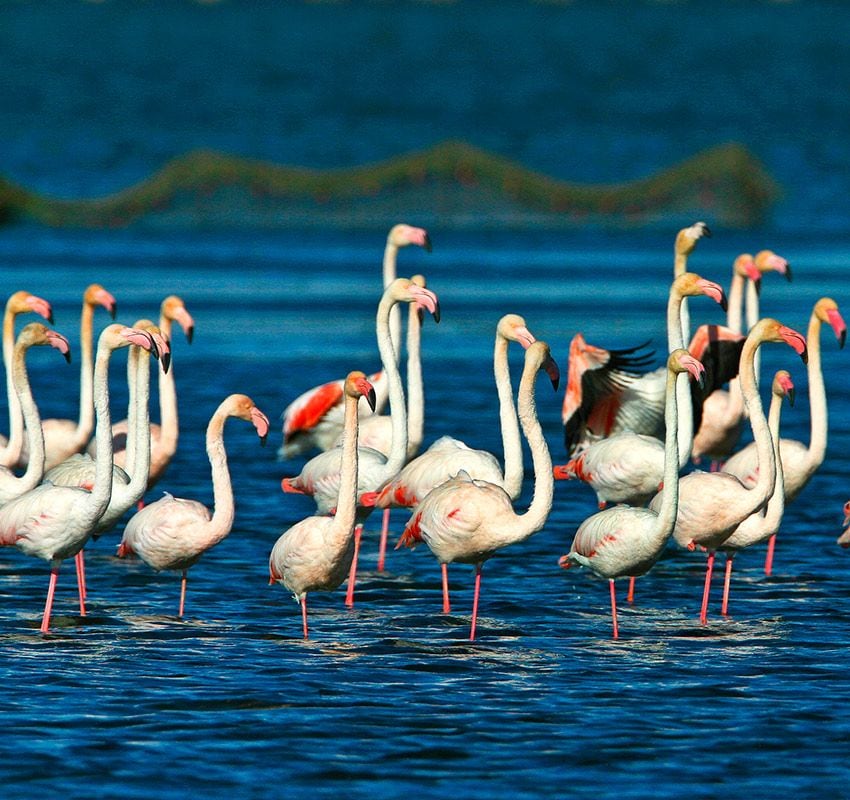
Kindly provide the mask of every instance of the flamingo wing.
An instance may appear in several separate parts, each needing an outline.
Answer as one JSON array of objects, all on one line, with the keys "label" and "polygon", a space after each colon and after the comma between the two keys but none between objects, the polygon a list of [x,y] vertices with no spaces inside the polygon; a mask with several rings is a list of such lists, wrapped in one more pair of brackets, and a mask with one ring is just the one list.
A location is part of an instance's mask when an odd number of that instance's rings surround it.
[{"label": "flamingo wing", "polygon": [[702,418],[702,408],[706,398],[714,391],[720,388],[738,375],[740,357],[746,337],[733,331],[728,326],[712,325],[700,325],[692,338],[688,348],[691,355],[699,359],[705,367],[704,386],[694,381],[689,382],[692,398],[694,431],[698,431]]}]

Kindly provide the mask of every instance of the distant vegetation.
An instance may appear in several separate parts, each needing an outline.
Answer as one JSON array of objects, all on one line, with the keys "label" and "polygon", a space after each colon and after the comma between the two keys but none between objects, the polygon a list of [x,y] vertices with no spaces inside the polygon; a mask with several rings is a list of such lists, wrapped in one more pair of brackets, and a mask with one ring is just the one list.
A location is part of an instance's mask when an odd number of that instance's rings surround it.
[{"label": "distant vegetation", "polygon": [[173,227],[207,225],[242,227],[292,227],[320,225],[351,227],[385,227],[388,212],[395,219],[409,215],[421,224],[460,227],[483,225],[506,227],[567,227],[585,224],[636,226],[697,218],[729,227],[750,227],[762,221],[780,192],[774,180],[743,146],[732,143],[712,148],[649,176],[619,184],[581,185],[558,180],[462,142],[448,141],[424,151],[406,154],[373,164],[343,169],[319,170],[284,166],[207,151],[195,151],[175,159],[146,179],[117,193],[94,199],[60,199],[38,194],[0,178],[0,221],[34,220],[50,226],[111,227],[142,223]]}]

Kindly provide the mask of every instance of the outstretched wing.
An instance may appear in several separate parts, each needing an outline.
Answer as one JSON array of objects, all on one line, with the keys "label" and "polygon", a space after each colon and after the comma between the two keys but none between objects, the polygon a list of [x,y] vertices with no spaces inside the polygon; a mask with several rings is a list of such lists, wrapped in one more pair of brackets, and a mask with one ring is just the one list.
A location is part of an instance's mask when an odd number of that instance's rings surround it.
[{"label": "outstretched wing", "polygon": [[746,337],[725,326],[712,324],[700,326],[693,336],[688,348],[691,355],[699,359],[705,367],[704,384],[701,388],[697,382],[690,381],[693,410],[693,431],[698,432],[702,418],[702,407],[705,400],[710,394],[738,375],[740,356]]}]

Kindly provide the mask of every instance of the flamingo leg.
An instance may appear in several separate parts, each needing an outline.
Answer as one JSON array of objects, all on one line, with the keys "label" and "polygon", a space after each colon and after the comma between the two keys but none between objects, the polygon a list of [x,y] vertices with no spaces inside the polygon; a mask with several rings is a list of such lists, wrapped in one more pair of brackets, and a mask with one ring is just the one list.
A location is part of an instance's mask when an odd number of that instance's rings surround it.
[{"label": "flamingo leg", "polygon": [[765,560],[764,571],[766,576],[771,576],[772,572],[772,566],[775,547],[776,534],[773,534],[768,541],[768,546]]},{"label": "flamingo leg", "polygon": [[182,572],[181,585],[181,590],[179,608],[179,612],[178,616],[182,619],[184,614],[185,599],[187,582],[187,570],[184,569]]},{"label": "flamingo leg", "polygon": [[481,572],[481,566],[479,563],[476,567],[474,593],[471,629],[469,640],[474,642],[475,636],[477,619],[480,588]]},{"label": "flamingo leg", "polygon": [[636,578],[632,575],[629,580],[629,587],[627,597],[627,602],[631,604],[634,600],[634,594],[635,584]]},{"label": "flamingo leg", "polygon": [[733,558],[731,555],[727,555],[725,567],[725,572],[724,587],[721,610],[721,614],[724,616],[728,616],[728,602],[730,590],[731,577],[733,562]]},{"label": "flamingo leg", "polygon": [[618,624],[616,600],[616,596],[615,583],[613,579],[609,579],[612,619],[613,631],[613,638],[618,640]]},{"label": "flamingo leg", "polygon": [[442,580],[443,606],[443,613],[448,615],[451,611],[449,595],[447,569],[447,563],[441,564]]},{"label": "flamingo leg", "polygon": [[701,624],[707,624],[707,611],[710,588],[710,585],[714,562],[715,554],[713,551],[708,554],[705,580],[703,598],[700,619]]},{"label": "flamingo leg", "polygon": [[45,633],[49,633],[49,626],[52,607],[59,570],[59,564],[51,567],[50,579],[44,612],[42,622],[40,628],[40,632]]},{"label": "flamingo leg", "polygon": [[306,592],[302,597],[300,602],[302,614],[302,619],[303,637],[305,640],[309,638],[308,635],[307,609],[306,602]]},{"label": "flamingo leg", "polygon": [[75,557],[75,561],[76,567],[78,584],[81,588],[83,600],[87,598],[86,574],[85,567],[84,550],[80,550]]},{"label": "flamingo leg", "polygon": [[379,572],[383,572],[385,567],[385,560],[388,536],[389,526],[390,509],[386,508],[383,512],[381,534],[379,548],[377,568]]},{"label": "flamingo leg", "polygon": [[354,603],[354,588],[356,580],[357,567],[362,529],[362,525],[356,525],[354,532],[354,553],[352,559],[349,575],[345,600],[346,607],[353,607]]}]

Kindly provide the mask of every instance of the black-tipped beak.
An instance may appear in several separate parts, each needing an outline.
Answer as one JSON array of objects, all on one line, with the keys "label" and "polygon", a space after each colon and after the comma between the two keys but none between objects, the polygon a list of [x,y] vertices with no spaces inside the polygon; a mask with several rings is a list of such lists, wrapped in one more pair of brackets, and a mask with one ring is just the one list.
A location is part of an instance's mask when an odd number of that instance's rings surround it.
[{"label": "black-tipped beak", "polygon": [[193,340],[194,328],[194,326],[191,326],[187,328],[186,333],[186,337],[189,344],[191,344]]},{"label": "black-tipped beak", "polygon": [[785,275],[786,279],[789,283],[792,282],[792,273],[790,264],[786,264],[786,268]]},{"label": "black-tipped beak", "polygon": [[109,311],[110,317],[113,321],[114,320],[116,319],[117,311],[117,304],[113,303],[110,308]]},{"label": "black-tipped beak", "polygon": [[441,315],[439,302],[435,305],[435,309],[432,315],[436,323],[440,322]]},{"label": "black-tipped beak", "polygon": [[69,350],[63,353],[66,363],[70,364],[72,360],[71,355],[71,351]]},{"label": "black-tipped beak", "polygon": [[160,352],[155,340],[148,333],[146,335],[150,342],[151,346],[150,350],[151,354],[154,358],[159,359],[160,357]]},{"label": "black-tipped beak", "polygon": [[808,352],[807,348],[804,348],[802,352],[800,354],[801,360],[802,360],[804,364],[808,364]]},{"label": "black-tipped beak", "polygon": [[374,412],[376,408],[376,394],[374,388],[372,388],[365,397],[372,411]]},{"label": "black-tipped beak", "polygon": [[758,280],[753,281],[754,287],[756,294],[757,297],[760,297],[761,291],[761,287],[762,285],[760,277]]},{"label": "black-tipped beak", "polygon": [[793,407],[795,402],[795,390],[792,388],[787,391],[786,395],[788,399],[790,406]]},{"label": "black-tipped beak", "polygon": [[560,374],[559,369],[555,361],[550,357],[544,362],[543,366],[549,377],[554,390],[557,391],[559,386],[560,378]]},{"label": "black-tipped beak", "polygon": [[703,225],[703,235],[710,238],[712,235],[711,231],[707,225]]},{"label": "black-tipped beak", "polygon": [[163,353],[160,360],[161,365],[164,373],[167,373],[169,369],[171,361],[171,353]]},{"label": "black-tipped beak", "polygon": [[721,307],[724,312],[728,311],[728,300],[726,296],[725,292],[724,292],[721,299],[721,304],[720,302]]},{"label": "black-tipped beak", "polygon": [[260,440],[261,447],[265,447],[267,442],[268,435],[266,433],[266,435],[259,436]]},{"label": "black-tipped beak", "polygon": [[844,347],[847,335],[847,331],[845,327],[839,334],[838,339],[840,349],[843,349]]},{"label": "black-tipped beak", "polygon": [[423,246],[427,253],[432,253],[432,245],[431,240],[429,234],[426,233],[424,237],[424,244]]}]

